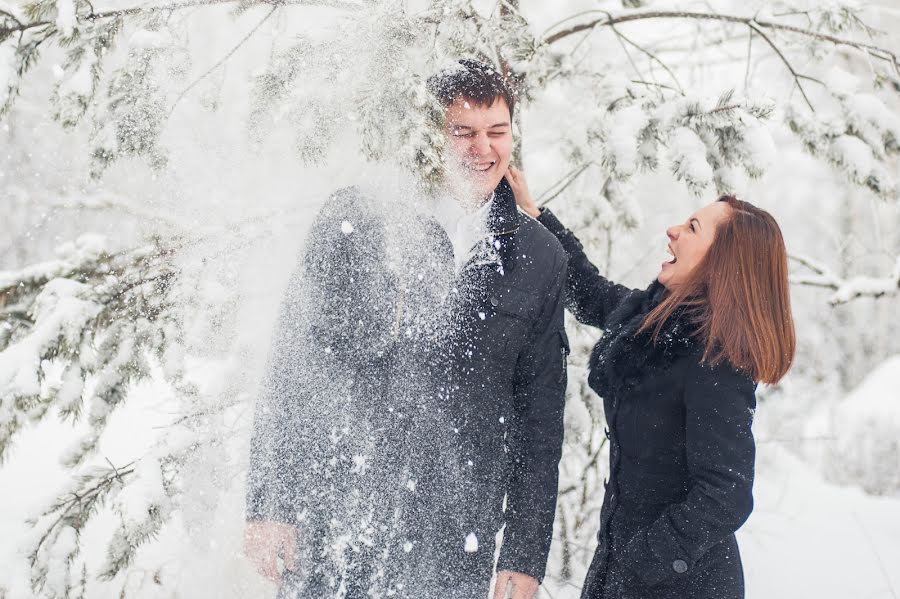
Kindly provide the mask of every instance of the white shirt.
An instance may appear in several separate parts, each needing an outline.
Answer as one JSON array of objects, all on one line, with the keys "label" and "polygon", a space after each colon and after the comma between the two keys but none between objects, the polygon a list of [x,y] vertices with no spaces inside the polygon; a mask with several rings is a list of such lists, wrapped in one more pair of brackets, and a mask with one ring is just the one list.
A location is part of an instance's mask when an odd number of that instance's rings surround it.
[{"label": "white shirt", "polygon": [[438,222],[448,234],[453,248],[456,271],[460,271],[473,254],[473,250],[479,241],[486,237],[489,233],[488,226],[488,218],[494,198],[494,193],[483,206],[472,211],[468,210],[456,200],[450,196],[438,197],[434,215]]}]

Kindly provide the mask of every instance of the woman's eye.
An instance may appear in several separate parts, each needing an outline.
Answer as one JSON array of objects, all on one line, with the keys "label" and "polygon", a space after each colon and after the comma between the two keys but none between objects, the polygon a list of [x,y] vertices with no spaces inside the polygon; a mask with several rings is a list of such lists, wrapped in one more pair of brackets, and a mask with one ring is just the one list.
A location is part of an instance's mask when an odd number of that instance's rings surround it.
[{"label": "woman's eye", "polygon": [[690,230],[693,232],[695,231],[695,228],[692,221],[691,223],[689,223]]}]

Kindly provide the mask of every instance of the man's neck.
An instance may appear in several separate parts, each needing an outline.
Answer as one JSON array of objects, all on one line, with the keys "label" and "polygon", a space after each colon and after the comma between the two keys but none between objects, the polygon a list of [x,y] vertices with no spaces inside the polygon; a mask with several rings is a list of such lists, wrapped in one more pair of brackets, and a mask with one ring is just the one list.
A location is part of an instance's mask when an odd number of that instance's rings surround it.
[{"label": "man's neck", "polygon": [[469,190],[457,188],[450,188],[450,195],[466,213],[474,213],[481,209],[493,199],[494,195],[492,191],[483,196],[483,192],[479,193],[473,193]]}]

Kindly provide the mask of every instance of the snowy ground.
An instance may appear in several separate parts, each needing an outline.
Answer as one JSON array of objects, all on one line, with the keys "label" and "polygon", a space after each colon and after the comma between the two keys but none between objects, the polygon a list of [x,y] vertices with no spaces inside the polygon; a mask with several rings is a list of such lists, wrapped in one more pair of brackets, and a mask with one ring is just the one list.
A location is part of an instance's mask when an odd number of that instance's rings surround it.
[{"label": "snowy ground", "polygon": [[[760,432],[755,512],[739,534],[747,579],[747,599],[857,599],[887,599],[900,597],[900,499],[872,497],[857,489],[839,487],[824,481],[814,468],[790,452],[780,440],[767,439]],[[189,597],[193,599],[264,596],[269,594],[240,556],[240,489],[234,488],[207,524],[213,528],[203,534],[202,542],[188,532],[162,538],[163,543],[138,557],[149,568],[168,562],[167,571],[178,579],[178,595],[151,593],[152,584],[134,597]],[[67,427],[51,422],[23,436],[16,450],[30,455],[28,460],[11,460],[0,468],[0,588],[7,587],[6,599],[24,599],[31,596],[24,575],[24,558],[17,548],[29,532],[22,521],[52,495],[51,481],[61,479],[55,460]],[[154,429],[164,417],[165,412],[148,400],[142,413],[134,412],[119,422],[123,443],[150,442]],[[576,587],[550,583],[542,597],[573,599],[579,596]],[[117,596],[124,583],[120,581],[102,593],[87,596],[91,599]],[[116,451],[114,439],[107,448],[113,457]],[[140,587],[140,581],[131,581],[132,588]]]},{"label": "snowy ground", "polygon": [[867,496],[857,489],[837,487],[824,482],[819,475],[777,443],[760,443],[758,459],[759,478],[756,488],[756,508],[749,522],[739,533],[746,573],[749,598],[757,599],[854,597],[860,599],[897,598],[900,591],[900,500]]}]

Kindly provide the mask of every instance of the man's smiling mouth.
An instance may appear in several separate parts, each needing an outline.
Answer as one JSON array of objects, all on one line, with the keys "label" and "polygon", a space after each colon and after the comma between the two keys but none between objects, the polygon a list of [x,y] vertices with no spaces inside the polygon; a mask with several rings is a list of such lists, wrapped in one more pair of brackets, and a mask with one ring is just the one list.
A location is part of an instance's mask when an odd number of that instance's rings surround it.
[{"label": "man's smiling mouth", "polygon": [[486,172],[492,168],[498,161],[487,161],[489,162],[473,163],[466,163],[464,168],[477,172]]}]

